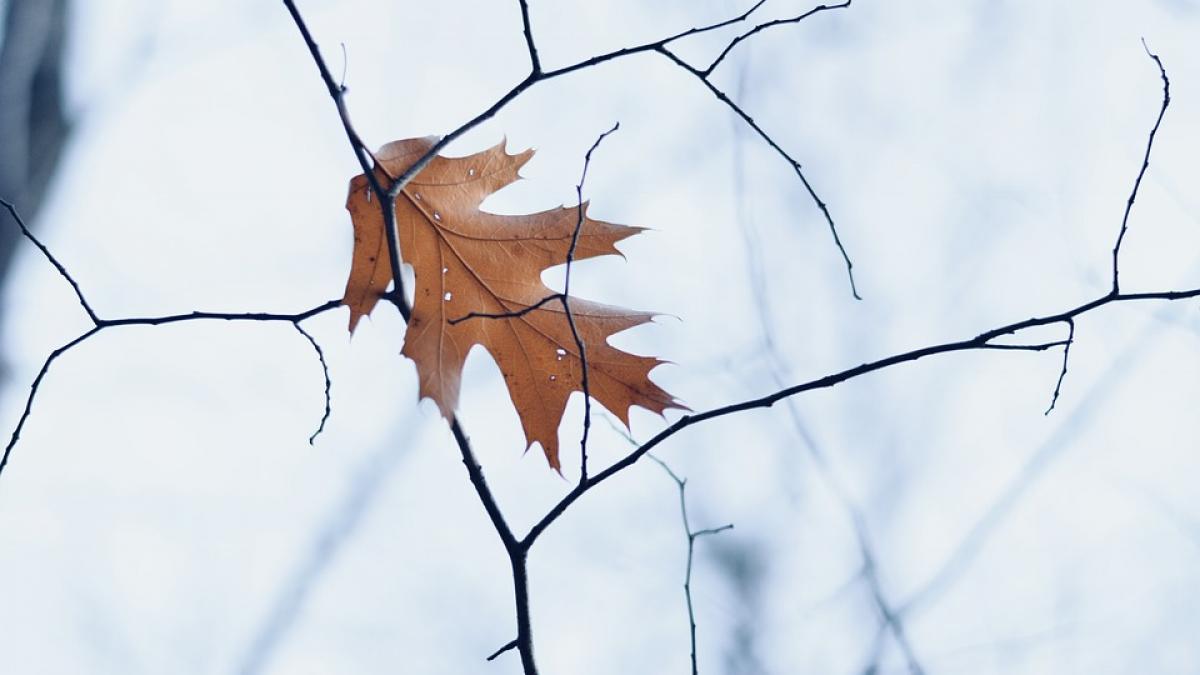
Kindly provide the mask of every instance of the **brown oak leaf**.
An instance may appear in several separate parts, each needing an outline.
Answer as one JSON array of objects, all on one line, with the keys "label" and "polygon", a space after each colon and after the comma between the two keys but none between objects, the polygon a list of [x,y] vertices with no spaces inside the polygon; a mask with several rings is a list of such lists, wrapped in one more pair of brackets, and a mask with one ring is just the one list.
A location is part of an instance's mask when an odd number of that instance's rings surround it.
[{"label": "brown oak leaf", "polygon": [[[509,156],[502,143],[476,154],[458,158],[436,157],[400,192],[395,204],[401,256],[414,269],[414,302],[401,353],[415,361],[419,378],[419,398],[432,397],[444,417],[452,419],[458,402],[463,363],[472,347],[480,344],[492,355],[502,373],[525,433],[527,448],[539,442],[551,467],[559,471],[558,430],[570,393],[581,390],[582,362],[561,301],[542,302],[556,293],[541,282],[542,271],[565,262],[581,212],[578,206],[558,208],[527,215],[498,215],[479,210],[484,198],[519,179],[518,171],[532,156],[532,150]],[[571,314],[585,349],[591,396],[628,425],[628,410],[635,404],[657,413],[682,406],[647,376],[662,360],[623,352],[607,343],[608,336],[651,320],[653,314],[608,306],[571,297]],[[365,174],[351,179],[347,204],[354,226],[355,240],[351,270],[343,302],[349,306],[351,333],[362,316],[369,314],[393,279],[382,214]],[[595,220],[584,215],[574,255],[575,260],[620,253],[613,244],[642,230]],[[436,137],[389,142],[376,155],[381,182],[400,175],[434,145]]]}]

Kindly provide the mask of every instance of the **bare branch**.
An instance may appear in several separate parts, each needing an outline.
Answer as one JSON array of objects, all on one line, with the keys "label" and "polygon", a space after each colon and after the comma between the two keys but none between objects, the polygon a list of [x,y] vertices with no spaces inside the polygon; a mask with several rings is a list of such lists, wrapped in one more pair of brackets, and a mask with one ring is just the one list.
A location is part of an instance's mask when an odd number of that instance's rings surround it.
[{"label": "bare branch", "polygon": [[342,300],[331,300],[312,308],[295,314],[288,314],[257,312],[220,312],[194,311],[189,313],[149,317],[132,317],[116,319],[100,319],[97,326],[101,329],[120,326],[159,325],[199,320],[247,321],[268,322],[284,322],[297,323],[342,306]]},{"label": "bare branch", "polygon": [[990,341],[1030,328],[1058,323],[1063,323],[1112,304],[1150,300],[1175,301],[1200,297],[1200,288],[1184,290],[1113,295],[1109,294],[1054,315],[1033,318],[1005,325],[966,339],[938,344],[896,354],[776,391],[758,398],[750,399],[682,417],[639,447],[567,494],[537,523],[531,528],[522,541],[527,548],[574,502],[593,488],[635,462],[656,446],[688,427],[707,420],[753,409],[770,407],[782,400],[805,392],[829,388],[852,379],[874,372],[932,356],[963,351],[994,348]]},{"label": "bare branch", "polygon": [[745,12],[735,17],[705,26],[692,28],[655,41],[620,49],[594,56],[567,66],[546,72],[541,79],[548,79],[598,65],[616,59],[636,54],[650,52],[679,40],[695,35],[712,31],[744,21],[765,4],[766,0],[759,0]]},{"label": "bare branch", "polygon": [[485,661],[491,662],[506,652],[515,648],[518,646],[518,640],[514,639],[498,649],[486,658]]},{"label": "bare branch", "polygon": [[[109,320],[97,319],[93,327],[52,352],[47,358],[31,385],[24,410],[0,459],[0,475],[2,475],[10,456],[31,413],[33,404],[43,381],[53,363],[66,352],[106,329],[123,326],[152,326],[198,320],[212,320],[266,322],[287,322],[292,324],[312,341],[312,337],[300,328],[299,323],[314,316],[341,306],[341,300],[332,300],[319,306],[294,314],[198,312],[156,317],[133,317]],[[328,398],[329,380],[326,369],[326,394]],[[61,272],[69,281],[71,277],[63,268]],[[46,249],[45,255],[53,262],[53,258]],[[318,353],[324,366],[323,356],[317,346]]]},{"label": "bare branch", "polygon": [[527,0],[518,0],[520,10],[522,18],[524,36],[531,66],[531,74],[536,75],[541,72],[541,65],[538,52],[532,32],[530,18],[529,9]]},{"label": "bare branch", "polygon": [[619,122],[599,136],[586,153],[579,183],[577,185],[577,220],[566,257],[564,280],[564,288],[561,298],[562,304],[581,364],[581,384],[584,401],[584,409],[583,426],[580,443],[581,453],[581,463],[579,484],[586,483],[588,476],[588,462],[587,445],[591,422],[591,393],[589,381],[589,371],[585,346],[579,334],[570,306],[570,290],[571,274],[579,237],[585,220],[583,190],[592,156],[605,138],[619,129]]},{"label": "bare branch", "polygon": [[[977,349],[1040,351],[1061,345],[1067,352],[1074,334],[1067,341],[1027,344],[999,343],[994,340],[1034,327],[1058,323],[1073,325],[1074,318],[1113,303],[1143,300],[1175,301],[1200,296],[1200,289],[1133,294],[1120,294],[1116,274],[1119,249],[1137,188],[1136,183],[1114,253],[1114,285],[1111,293],[1058,314],[1011,323],[967,339],[934,345],[901,353],[797,385],[780,389],[771,394],[683,417],[597,475],[587,478],[585,467],[580,482],[519,540],[514,536],[482,474],[466,436],[456,419],[450,425],[473,485],[508,554],[512,566],[518,633],[515,643],[525,674],[536,673],[530,622],[526,557],[537,537],[583,494],[633,463],[657,445],[687,427],[706,420],[755,408],[768,407],[779,401],[810,390],[823,389],[875,371],[938,354]],[[385,193],[365,158],[369,155],[348,121],[343,99],[344,88],[333,85],[319,52],[291,0],[284,0],[295,20],[337,106],[347,136],[380,201],[392,262],[395,285],[389,298],[407,319],[411,311],[403,294],[394,208],[395,198],[420,171],[450,143],[491,117],[528,89],[539,82],[637,53],[658,52],[697,78],[791,165],[825,219],[845,264],[854,298],[860,298],[853,277],[853,266],[828,209],[805,176],[800,165],[745,112],[707,78],[738,43],[774,25],[794,23],[819,11],[850,6],[849,1],[835,7],[821,7],[795,19],[764,23],[735,38],[704,71],[690,65],[667,48],[673,41],[743,21],[766,2],[761,0],[742,15],[720,23],[685,31],[661,40],[603,54],[556,70],[542,72],[531,30],[526,0],[519,0],[532,72],[499,98],[493,104],[437,141],[421,158],[395,177],[384,171],[390,183]],[[885,619],[903,643],[903,633],[884,603],[879,603]],[[568,295],[560,297],[570,319]],[[908,648],[910,667],[920,669]],[[1148,166],[1149,147],[1138,183]],[[586,462],[586,422],[583,453]]]},{"label": "bare branch", "polygon": [[[735,24],[745,20],[767,1],[760,0],[745,12],[730,19],[680,32],[659,40],[598,55],[571,65],[545,72],[541,71],[529,23],[527,0],[518,0],[521,9],[527,46],[534,67],[530,73],[487,108],[438,140],[424,155],[395,177],[384,171],[391,182],[385,195],[375,175],[367,166],[366,158],[370,153],[351,125],[344,101],[345,88],[335,86],[318,48],[292,0],[283,0],[301,33],[335,103],[347,135],[363,169],[381,202],[394,280],[398,289],[401,283],[401,268],[393,202],[416,175],[421,171],[449,144],[467,132],[491,118],[528,89],[541,82],[620,58],[640,53],[661,52],[678,65],[699,78],[717,97],[728,105],[788,161],[826,220],[847,269],[853,297],[860,300],[854,280],[851,262],[826,204],[819,197],[803,172],[798,161],[791,157],[748,116],[709,82],[705,74],[675,57],[666,47],[675,41]],[[821,11],[849,7],[850,1],[839,5],[819,8],[784,22],[795,23]],[[407,321],[406,303],[396,303]]]},{"label": "bare branch", "polygon": [[12,203],[0,197],[0,205],[6,208],[17,223],[23,235],[38,248],[43,255],[66,281],[72,288],[80,304],[95,326],[100,325],[100,320],[86,299],[79,285],[66,269],[49,250],[30,230]]},{"label": "bare branch", "polygon": [[314,445],[316,437],[323,431],[326,423],[331,413],[331,400],[330,396],[331,382],[327,364],[324,357],[324,353],[319,344],[312,335],[305,330],[299,323],[293,323],[294,328],[303,336],[304,336],[313,348],[319,360],[322,370],[324,378],[324,400],[325,404],[324,411],[317,429],[309,438],[309,444]]},{"label": "bare branch", "polygon": [[585,220],[583,190],[591,160],[593,154],[605,138],[619,129],[618,122],[612,128],[602,133],[586,152],[580,180],[576,187],[577,197],[577,221],[573,230],[570,244],[565,258],[564,291],[544,297],[536,303],[514,311],[498,313],[470,312],[463,316],[448,320],[447,324],[454,325],[473,318],[497,319],[510,319],[522,317],[556,300],[561,302],[564,312],[581,364],[581,384],[585,406],[581,442],[581,455],[580,484],[586,481],[588,476],[587,463],[587,444],[591,422],[591,395],[588,366],[585,346],[577,328],[570,306],[570,295],[571,275],[580,234]]},{"label": "bare branch", "polygon": [[0,459],[0,474],[2,474],[17,443],[25,424],[31,413],[34,399],[40,387],[52,364],[62,355],[77,345],[82,343],[100,331],[100,327],[94,327],[51,352],[45,361],[31,385],[24,409]]},{"label": "bare branch", "polygon": [[473,318],[493,319],[501,319],[520,318],[540,308],[545,305],[555,301],[563,301],[564,294],[557,293],[545,297],[533,304],[518,310],[500,313],[470,312],[463,316],[447,320],[447,324],[454,325]]},{"label": "bare branch", "polygon": [[835,5],[820,5],[802,14],[789,18],[770,21],[760,24],[732,40],[709,65],[701,71],[702,75],[707,78],[738,44],[760,32],[776,26],[798,23],[813,15],[824,11],[847,8],[851,5],[852,0],[846,0],[845,2]]},{"label": "bare branch", "polygon": [[1044,351],[1056,347],[1068,345],[1068,340],[1055,341],[1042,343],[1028,344],[988,344],[981,347],[981,349],[996,350],[1027,351]]},{"label": "bare branch", "polygon": [[1157,118],[1149,134],[1143,161],[1126,204],[1119,234],[1112,252],[1112,295],[1120,294],[1119,277],[1119,255],[1123,240],[1127,232],[1130,214],[1135,201],[1143,178],[1149,166],[1150,157],[1156,135],[1170,103],[1170,82],[1161,60],[1157,55],[1151,52],[1143,38],[1142,43],[1147,54],[1155,63],[1158,68],[1163,85],[1163,98]]},{"label": "bare branch", "polygon": [[1048,415],[1055,407],[1061,391],[1061,387],[1067,373],[1071,346],[1072,346],[1075,338],[1075,322],[1073,318],[1067,320],[1069,331],[1068,337],[1063,343],[1063,353],[1062,366],[1052,396],[1051,403],[1043,415]]},{"label": "bare branch", "polygon": [[[345,101],[346,87],[342,84],[336,84],[318,46],[293,0],[283,0],[309,51],[330,96],[334,103],[348,141],[355,156],[374,193],[380,199],[385,225],[385,231],[393,276],[393,287],[400,298],[404,298],[401,262],[395,224],[394,194],[390,195],[383,187],[373,167],[382,169],[369,148],[361,139],[351,121]],[[407,322],[409,316],[405,302],[396,304]]]},{"label": "bare branch", "polygon": [[[399,177],[394,178],[386,191],[382,188],[375,173],[367,163],[365,146],[351,125],[344,101],[344,89],[334,86],[327,67],[293,0],[283,0],[302,36],[336,106],[349,142],[380,203],[389,250],[394,289],[384,296],[397,307],[406,322],[411,318],[411,310],[404,293],[395,211],[395,201],[401,190],[452,138],[445,137]],[[518,630],[517,645],[526,675],[536,675],[529,611],[526,557],[527,549],[516,540],[483,473],[469,440],[458,419],[450,419],[450,429],[473,487],[503,544],[512,566]],[[493,106],[457,131],[459,135],[494,114],[534,81],[531,76],[499,100]]]},{"label": "bare branch", "polygon": [[711,82],[703,72],[684,61],[664,46],[660,46],[656,50],[677,65],[699,79],[720,101],[724,103],[761,137],[773,150],[789,163],[810,196],[823,215],[837,248],[841,254],[850,284],[853,297],[857,300],[862,299],[857,290],[853,272],[853,264],[841,240],[835,223],[825,202],[820,198],[803,172],[801,164],[788,153],[737,104]]}]

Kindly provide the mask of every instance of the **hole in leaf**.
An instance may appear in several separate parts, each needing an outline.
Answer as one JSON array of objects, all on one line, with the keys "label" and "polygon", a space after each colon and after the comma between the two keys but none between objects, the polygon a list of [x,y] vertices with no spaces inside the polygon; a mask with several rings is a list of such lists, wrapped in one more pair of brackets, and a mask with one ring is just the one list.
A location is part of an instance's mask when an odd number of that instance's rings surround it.
[{"label": "hole in leaf", "polygon": [[450,292],[446,292],[443,297],[444,297],[444,301],[450,301],[452,298],[452,293]]}]

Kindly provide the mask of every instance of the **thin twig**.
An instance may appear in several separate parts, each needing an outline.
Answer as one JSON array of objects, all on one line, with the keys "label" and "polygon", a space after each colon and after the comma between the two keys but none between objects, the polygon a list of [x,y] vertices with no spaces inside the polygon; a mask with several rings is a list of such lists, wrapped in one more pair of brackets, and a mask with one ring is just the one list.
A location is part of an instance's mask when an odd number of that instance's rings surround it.
[{"label": "thin twig", "polygon": [[[307,335],[300,327],[299,323],[314,316],[341,306],[341,300],[333,300],[296,314],[282,314],[257,312],[247,313],[200,312],[152,317],[134,317],[106,320],[98,319],[93,327],[52,352],[46,359],[30,387],[24,410],[10,437],[0,461],[0,474],[2,474],[25,426],[42,383],[52,364],[65,353],[102,331],[121,326],[153,326],[197,320],[212,320],[266,322],[288,322]],[[329,379],[326,369],[326,393],[328,397]],[[47,249],[46,256],[53,262]],[[70,280],[64,268],[63,275]]]},{"label": "thin twig", "polygon": [[1049,415],[1054,409],[1059,398],[1062,385],[1067,373],[1071,347],[1072,347],[1075,337],[1075,322],[1073,318],[1069,318],[1066,322],[1069,328],[1068,338],[1062,342],[1063,350],[1062,366],[1052,395],[1052,399],[1044,415]]},{"label": "thin twig", "polygon": [[249,321],[266,322],[284,322],[297,323],[342,306],[342,300],[331,300],[302,312],[291,314],[260,312],[223,312],[195,311],[188,313],[148,317],[130,317],[115,319],[103,319],[99,321],[97,328],[105,328],[122,326],[159,325],[199,320]]},{"label": "thin twig", "polygon": [[[374,193],[382,203],[385,230],[393,278],[393,287],[398,296],[403,297],[403,279],[395,224],[394,193],[390,200],[385,198],[389,193],[380,182],[375,168],[383,169],[369,148],[362,140],[351,121],[345,101],[346,86],[335,82],[318,46],[293,0],[282,0],[307,47],[330,97],[334,103],[345,134],[355,156]],[[399,303],[406,322],[410,316],[404,310],[405,304]]]},{"label": "thin twig", "polygon": [[790,18],[773,20],[758,25],[733,39],[707,67],[700,71],[706,79],[738,44],[760,32],[776,26],[798,23],[813,15],[824,11],[849,8],[853,0],[846,0],[845,2],[835,5],[820,5],[802,14]]},{"label": "thin twig", "polygon": [[1130,214],[1138,193],[1143,178],[1149,166],[1149,162],[1155,138],[1170,103],[1170,82],[1161,60],[1158,55],[1151,52],[1143,38],[1142,43],[1147,55],[1153,60],[1158,68],[1163,85],[1163,98],[1158,115],[1149,135],[1142,163],[1125,207],[1120,230],[1112,252],[1112,295],[1120,294],[1119,277],[1119,255],[1123,240],[1127,232]]},{"label": "thin twig", "polygon": [[586,483],[588,476],[588,462],[587,445],[591,423],[591,392],[589,382],[589,371],[585,346],[577,328],[570,306],[570,292],[571,274],[578,242],[585,220],[583,190],[592,156],[605,138],[619,129],[619,122],[600,135],[586,153],[579,183],[577,185],[577,220],[565,260],[564,286],[561,301],[572,336],[574,340],[581,365],[581,385],[584,401],[583,427],[580,441],[581,461],[579,484]]},{"label": "thin twig", "polygon": [[498,649],[490,655],[486,657],[485,661],[491,662],[506,652],[517,647],[518,645],[518,640],[514,639]]},{"label": "thin twig", "polygon": [[477,312],[473,311],[463,316],[447,320],[448,325],[456,325],[467,320],[476,318],[491,319],[499,319],[520,318],[540,308],[545,305],[555,301],[562,301],[564,294],[556,293],[545,297],[533,304],[520,309],[509,312],[495,313]]},{"label": "thin twig", "polygon": [[24,409],[12,433],[3,453],[0,457],[0,474],[2,474],[17,443],[25,424],[31,413],[34,400],[44,379],[53,363],[66,352],[101,331],[100,327],[94,327],[56,349],[49,354],[31,385]]},{"label": "thin twig", "polygon": [[581,365],[581,387],[584,399],[583,429],[580,443],[581,453],[580,485],[588,479],[588,464],[587,445],[591,423],[591,395],[588,366],[585,345],[578,331],[570,305],[570,290],[572,271],[579,239],[585,220],[583,190],[592,156],[604,139],[619,129],[619,122],[600,135],[585,154],[580,180],[576,187],[577,195],[577,219],[565,259],[564,292],[546,296],[536,303],[517,310],[502,313],[470,312],[463,316],[448,320],[447,324],[454,325],[473,318],[496,319],[520,318],[555,300],[561,302]]},{"label": "thin twig", "polygon": [[818,195],[803,171],[801,164],[786,151],[748,114],[723,91],[714,85],[702,71],[684,61],[664,45],[659,45],[655,50],[686,71],[697,77],[714,96],[728,107],[752,129],[779,155],[788,162],[815,204],[823,215],[834,242],[843,260],[853,297],[856,301],[862,299],[858,292],[853,271],[853,263],[841,239],[836,225],[826,203]]},{"label": "thin twig", "polygon": [[346,91],[345,82],[348,69],[348,53],[344,42],[339,42],[343,57],[343,64],[341,76],[338,87],[340,91],[344,92]]},{"label": "thin twig", "polygon": [[321,365],[324,378],[324,411],[317,429],[308,439],[310,445],[314,445],[316,437],[321,434],[331,413],[331,381],[327,364],[325,360],[323,350],[315,338],[302,327],[299,323],[295,322],[293,326],[301,335],[305,337],[315,351]]},{"label": "thin twig", "polygon": [[528,4],[527,0],[518,0],[520,10],[523,24],[523,31],[528,54],[530,59],[531,73],[536,74],[541,73],[541,64],[532,31]]},{"label": "thin twig", "polygon": [[1064,346],[1068,344],[1068,340],[1061,340],[1049,342],[1030,344],[990,344],[982,346],[981,349],[998,350],[1025,351],[1045,351],[1055,347]]},{"label": "thin twig", "polygon": [[71,286],[80,304],[91,320],[94,325],[98,325],[102,322],[86,299],[80,286],[67,270],[48,249],[30,230],[12,203],[0,197],[0,205],[7,209],[18,225],[22,233],[29,241],[35,245],[56,270]]}]

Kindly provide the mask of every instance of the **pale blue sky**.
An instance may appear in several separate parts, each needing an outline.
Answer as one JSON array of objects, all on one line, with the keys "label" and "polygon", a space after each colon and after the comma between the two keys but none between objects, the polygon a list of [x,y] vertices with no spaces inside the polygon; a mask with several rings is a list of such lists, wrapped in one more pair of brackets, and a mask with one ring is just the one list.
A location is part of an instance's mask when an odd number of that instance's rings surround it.
[{"label": "pale blue sky", "polygon": [[[830,207],[854,263],[864,301],[854,302],[824,222],[788,166],[691,77],[656,55],[638,56],[537,86],[449,149],[469,153],[507,137],[510,149],[538,148],[521,181],[486,204],[512,214],[571,202],[584,150],[616,120],[623,126],[596,153],[586,190],[595,217],[654,229],[621,245],[628,259],[590,261],[574,268],[580,296],[670,315],[615,338],[616,345],[671,360],[653,378],[698,411],[892,354],[1074,306],[1107,291],[1111,249],[1162,90],[1141,38],[1163,58],[1174,94],[1124,245],[1122,281],[1130,291],[1200,287],[1200,6],[1195,2],[861,1],[761,35],[738,49],[712,77],[797,159]],[[333,417],[313,448],[306,443],[323,410],[321,370],[308,344],[287,325],[192,324],[107,330],[55,364],[0,487],[0,648],[7,673],[63,673],[269,673],[519,673],[514,654],[485,665],[481,659],[514,636],[507,561],[469,485],[445,425],[430,402],[417,404],[414,368],[399,356],[403,323],[383,304],[350,341],[341,309],[305,324],[325,349],[333,384]],[[908,672],[891,635],[876,645],[878,620],[846,500],[862,515],[883,596],[905,613],[905,632],[927,673],[1185,673],[1200,669],[1200,499],[1194,487],[1200,467],[1200,323],[1195,304],[1116,306],[1081,319],[1057,411],[1043,417],[1061,365],[1061,353],[975,352],[924,360],[678,434],[656,453],[688,479],[694,525],[737,524],[698,546],[694,581],[702,673],[861,673],[878,652],[882,672]],[[342,295],[351,242],[344,186],[358,169],[304,46],[280,2],[78,2],[71,93],[80,125],[37,230],[109,318],[196,310],[296,312]],[[540,541],[531,558],[535,638],[543,673],[687,673],[687,624],[681,589],[684,548],[672,484],[656,466],[639,464],[586,498]],[[525,76],[526,62],[516,2],[301,2],[335,74],[345,68],[354,123],[370,144],[451,131]],[[461,415],[505,511],[521,531],[569,488],[523,440],[496,369],[482,353],[467,364]],[[742,12],[733,2],[531,2],[533,24],[547,68]],[[0,416],[10,429],[46,353],[86,329],[86,319],[55,271],[27,247],[7,287],[6,351],[12,362]],[[626,442],[599,419],[591,442],[596,462],[620,457]],[[679,54],[701,64],[734,32],[680,46]],[[574,398],[561,431],[563,449],[575,447],[582,404]],[[635,412],[632,434],[644,439],[663,427],[661,418]],[[795,15],[810,4],[769,0],[762,19]]]}]

